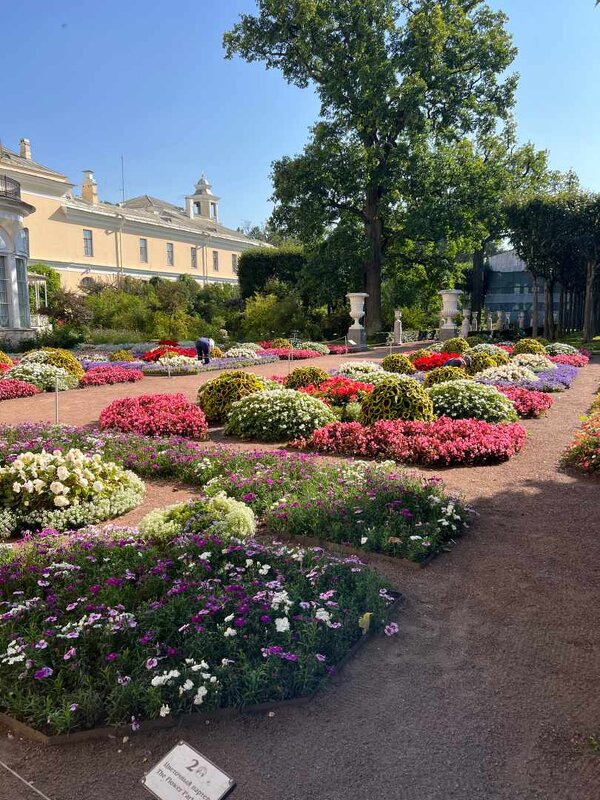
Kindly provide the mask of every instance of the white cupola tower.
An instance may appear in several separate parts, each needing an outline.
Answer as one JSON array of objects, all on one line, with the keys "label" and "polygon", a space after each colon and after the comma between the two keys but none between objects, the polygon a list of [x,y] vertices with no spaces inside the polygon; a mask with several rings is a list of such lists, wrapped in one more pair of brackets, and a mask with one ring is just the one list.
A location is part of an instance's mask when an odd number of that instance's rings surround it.
[{"label": "white cupola tower", "polygon": [[190,218],[197,216],[218,222],[218,207],[220,198],[216,196],[212,193],[212,187],[204,175],[200,179],[196,184],[194,194],[185,198],[186,202],[186,212]]}]

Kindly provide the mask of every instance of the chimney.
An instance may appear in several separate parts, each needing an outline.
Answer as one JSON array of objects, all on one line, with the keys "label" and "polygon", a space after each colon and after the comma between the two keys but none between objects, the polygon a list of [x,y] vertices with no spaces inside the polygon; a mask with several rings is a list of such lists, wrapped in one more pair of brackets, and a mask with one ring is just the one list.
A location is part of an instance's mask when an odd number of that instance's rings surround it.
[{"label": "chimney", "polygon": [[20,141],[20,156],[25,159],[31,160],[31,149],[30,140],[26,138],[22,138]]},{"label": "chimney", "polygon": [[83,172],[84,178],[82,184],[82,198],[87,202],[93,205],[98,205],[98,194],[97,185],[94,176],[93,171],[89,170],[84,170]]}]

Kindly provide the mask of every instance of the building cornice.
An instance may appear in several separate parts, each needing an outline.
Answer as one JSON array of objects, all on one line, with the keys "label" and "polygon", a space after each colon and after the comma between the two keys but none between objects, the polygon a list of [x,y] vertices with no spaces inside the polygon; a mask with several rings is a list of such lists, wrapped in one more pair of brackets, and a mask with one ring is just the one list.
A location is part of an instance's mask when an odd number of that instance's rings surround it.
[{"label": "building cornice", "polygon": [[[120,274],[129,277],[148,280],[157,277],[169,280],[176,280],[182,275],[188,275],[199,282],[210,283],[220,283],[237,285],[239,281],[235,278],[204,276],[200,270],[194,271],[161,271],[130,267],[124,267],[120,270],[118,267],[74,262],[65,262],[43,259],[43,264],[60,271],[81,273],[81,277],[96,273],[110,275],[115,277]],[[29,263],[36,263],[36,258],[31,258]]]}]

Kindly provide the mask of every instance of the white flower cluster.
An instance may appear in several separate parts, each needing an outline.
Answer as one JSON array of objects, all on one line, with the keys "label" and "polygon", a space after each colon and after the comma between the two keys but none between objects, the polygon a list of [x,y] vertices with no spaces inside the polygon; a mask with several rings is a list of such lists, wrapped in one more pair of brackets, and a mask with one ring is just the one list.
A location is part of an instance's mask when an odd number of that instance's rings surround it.
[{"label": "white flower cluster", "polygon": [[205,515],[212,520],[207,525],[207,532],[226,538],[244,539],[253,536],[256,530],[256,520],[253,510],[244,503],[228,496],[221,491],[212,496],[187,503],[181,503],[153,510],[143,518],[139,525],[140,533],[149,538],[157,537],[169,539],[181,534],[187,521],[197,515]]},{"label": "white flower cluster", "polygon": [[[177,689],[180,704],[191,706],[198,706],[203,704],[209,693],[216,695],[220,689],[220,685],[216,675],[211,673],[208,663],[204,660],[197,662],[193,659],[187,658],[182,667],[183,673],[177,669],[173,669],[154,676],[151,680],[151,685],[156,688],[168,687]],[[161,717],[167,717],[171,712],[169,704],[163,704],[159,712]]]},{"label": "white flower cluster", "polygon": [[360,380],[368,377],[373,373],[383,372],[383,367],[376,362],[358,361],[350,361],[342,362],[338,367],[336,374]]},{"label": "white flower cluster", "polygon": [[13,462],[0,468],[0,494],[4,501],[5,509],[0,525],[5,536],[19,527],[32,526],[56,527],[61,530],[100,521],[122,514],[139,504],[144,494],[144,483],[133,473],[125,470],[113,462],[104,462],[99,454],[87,455],[76,448],[63,452],[59,451],[37,453],[27,452],[19,454]]},{"label": "white flower cluster", "polygon": [[32,384],[45,391],[54,391],[57,385],[60,392],[78,387],[78,380],[66,370],[60,367],[56,367],[50,364],[40,363],[31,360],[20,363],[13,367],[5,373],[4,378],[19,380]]},{"label": "white flower cluster", "polygon": [[281,389],[265,390],[246,396],[232,405],[230,415],[225,427],[226,433],[246,438],[252,438],[261,441],[288,441],[301,436],[308,436],[316,429],[335,421],[336,417],[329,407],[317,398],[293,390]]},{"label": "white flower cluster", "polygon": [[493,386],[476,383],[470,380],[460,380],[436,384],[428,390],[430,396],[433,402],[435,415],[439,417],[443,416],[458,419],[477,419],[491,422],[516,421],[517,415],[512,402]]},{"label": "white flower cluster", "polygon": [[575,355],[579,353],[578,349],[567,343],[556,342],[546,345],[546,350],[547,354],[552,356],[563,355]]},{"label": "white flower cluster", "polygon": [[501,366],[488,368],[477,374],[476,380],[487,380],[496,382],[508,382],[535,381],[539,380],[533,371],[525,367],[519,366],[512,363],[510,364]]},{"label": "white flower cluster", "polygon": [[519,367],[524,367],[535,373],[548,371],[556,369],[556,365],[544,356],[536,354],[519,354],[511,358],[511,363]]},{"label": "white flower cluster", "polygon": [[157,363],[167,367],[194,366],[198,366],[198,362],[195,358],[183,355],[174,354],[171,354],[160,357],[157,362]]},{"label": "white flower cluster", "polygon": [[483,352],[487,353],[491,355],[496,355],[500,353],[507,353],[503,349],[493,344],[489,343],[481,343],[470,348],[467,352],[469,355],[476,352]]},{"label": "white flower cluster", "polygon": [[241,345],[230,348],[224,355],[225,358],[242,358],[255,359],[257,351],[254,345]]},{"label": "white flower cluster", "polygon": [[307,341],[300,343],[299,348],[303,350],[311,350],[316,352],[322,355],[329,355],[329,348],[325,345],[321,343],[309,341]]}]

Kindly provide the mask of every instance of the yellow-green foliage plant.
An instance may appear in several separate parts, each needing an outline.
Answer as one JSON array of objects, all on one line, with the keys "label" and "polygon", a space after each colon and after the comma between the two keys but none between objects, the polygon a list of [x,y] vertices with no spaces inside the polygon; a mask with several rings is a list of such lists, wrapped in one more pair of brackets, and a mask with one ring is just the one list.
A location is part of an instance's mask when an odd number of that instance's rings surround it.
[{"label": "yellow-green foliage plant", "polygon": [[363,400],[360,422],[365,425],[373,424],[379,420],[390,420],[399,419],[406,420],[429,421],[434,418],[432,402],[427,392],[418,381],[407,376],[396,375],[378,383],[370,394]]},{"label": "yellow-green foliage plant", "polygon": [[512,355],[529,354],[546,355],[546,347],[535,339],[527,338],[518,341],[514,346]]},{"label": "yellow-green foliage plant", "polygon": [[443,366],[434,369],[426,373],[423,382],[424,388],[428,388],[439,383],[442,383],[457,380],[463,380],[467,378],[467,374],[463,368],[451,366]]},{"label": "yellow-green foliage plant", "polygon": [[114,352],[109,355],[109,360],[113,362],[130,362],[134,361],[134,356],[130,350],[121,349]]},{"label": "yellow-green foliage plant", "polygon": [[70,351],[60,348],[45,347],[40,350],[31,351],[25,354],[22,359],[22,362],[26,362],[43,363],[66,370],[71,375],[79,380],[84,376],[85,372],[79,361]]},{"label": "yellow-green foliage plant", "polygon": [[330,377],[328,373],[321,368],[312,366],[298,367],[292,370],[290,374],[285,379],[284,384],[287,389],[298,389],[310,385],[319,385],[325,381]]},{"label": "yellow-green foliage plant", "polygon": [[12,366],[14,362],[12,360],[7,354],[2,351],[0,351],[0,364],[3,364],[8,366]]},{"label": "yellow-green foliage plant", "polygon": [[442,346],[441,352],[448,353],[459,353],[461,354],[467,351],[470,347],[469,342],[464,337],[454,337],[445,341]]},{"label": "yellow-green foliage plant", "polygon": [[497,366],[494,356],[485,352],[475,352],[466,354],[469,356],[468,361],[470,362],[467,366],[467,371],[469,375],[475,375],[483,370]]},{"label": "yellow-green foliage plant", "polygon": [[418,359],[421,358],[431,357],[433,354],[433,350],[426,348],[421,348],[409,354],[408,357],[411,362],[413,362]]},{"label": "yellow-green foliage plant", "polygon": [[383,369],[388,372],[409,375],[415,373],[416,369],[410,359],[405,354],[390,354],[383,359],[382,364]]},{"label": "yellow-green foliage plant", "polygon": [[227,372],[203,384],[198,391],[197,400],[199,406],[204,412],[208,420],[214,423],[223,422],[228,418],[231,407],[233,403],[253,393],[264,390],[266,386],[265,382],[257,375],[241,370]]}]

